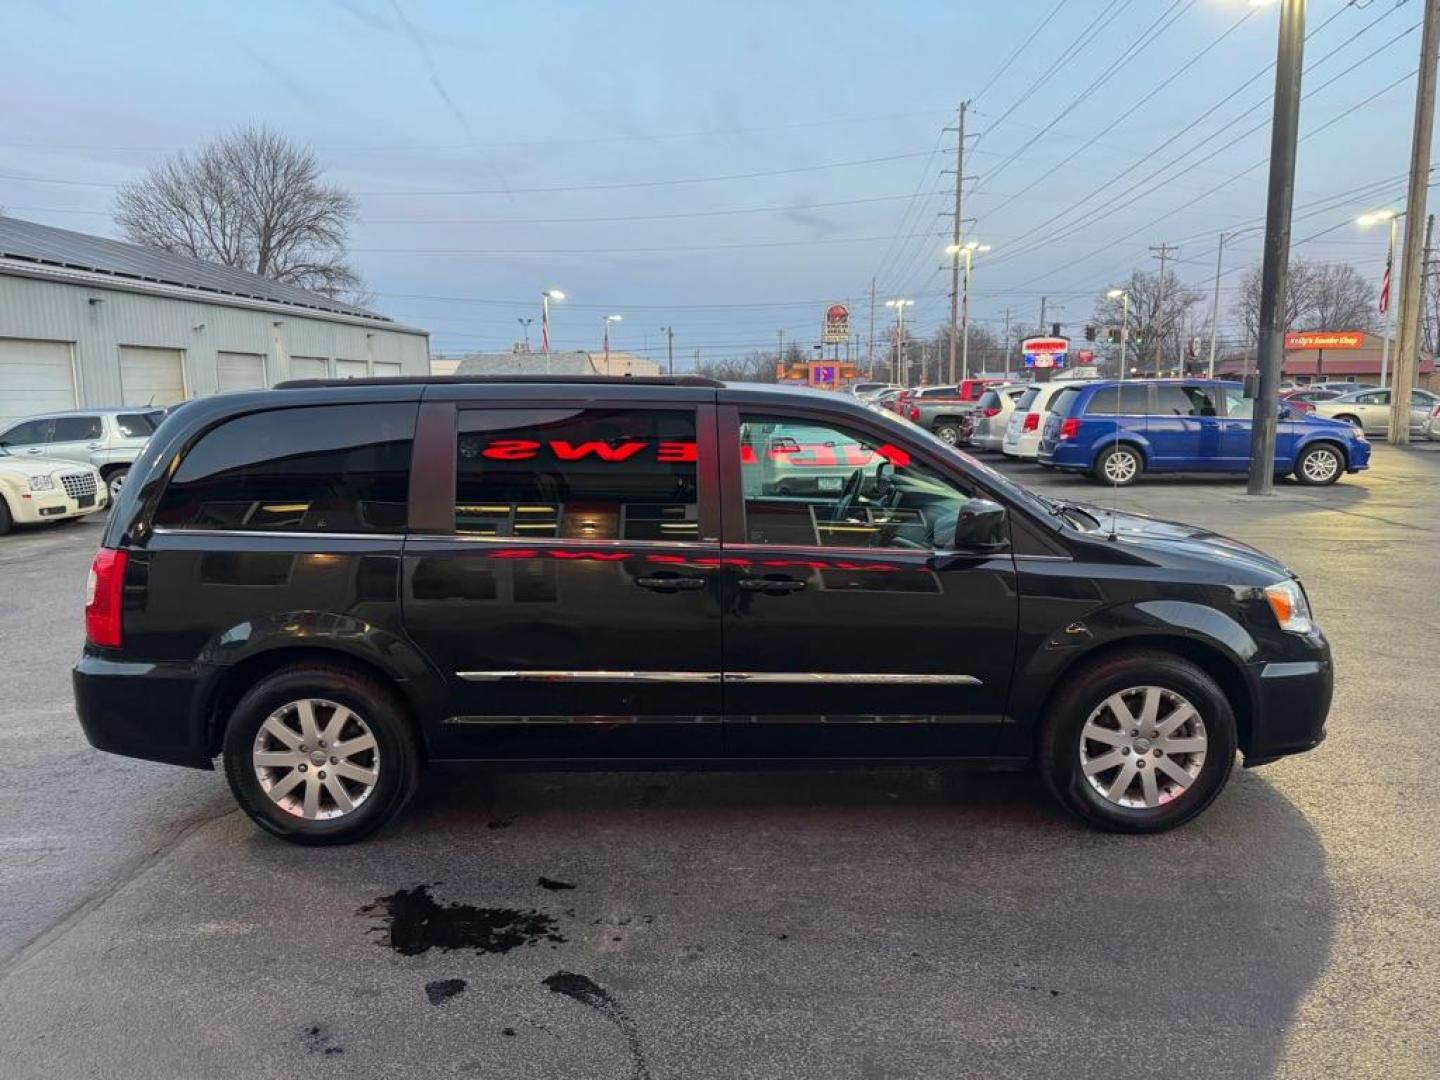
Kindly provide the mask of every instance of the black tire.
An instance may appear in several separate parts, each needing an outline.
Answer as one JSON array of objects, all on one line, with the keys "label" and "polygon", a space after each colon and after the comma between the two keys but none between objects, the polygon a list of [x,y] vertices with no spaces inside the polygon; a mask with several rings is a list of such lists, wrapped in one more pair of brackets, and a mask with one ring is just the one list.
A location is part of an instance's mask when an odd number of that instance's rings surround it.
[{"label": "black tire", "polygon": [[0,536],[4,536],[10,532],[13,526],[13,519],[6,501],[3,495],[0,495]]},{"label": "black tire", "polygon": [[[418,784],[419,757],[416,739],[404,705],[394,689],[368,676],[340,667],[307,664],[283,668],[262,679],[243,696],[228,719],[223,746],[224,769],[236,801],[261,829],[291,842],[308,845],[344,844],[364,838],[394,818],[411,798]],[[353,810],[331,819],[309,819],[283,809],[263,790],[252,759],[262,724],[278,710],[301,699],[315,699],[343,706],[362,719],[374,737],[379,754],[373,789]]]},{"label": "black tire", "polygon": [[129,466],[111,467],[102,472],[102,480],[106,483],[108,499],[112,507],[118,500],[119,490],[127,478],[129,470]]},{"label": "black tire", "polygon": [[1335,483],[1345,471],[1345,455],[1339,447],[1331,443],[1320,442],[1312,444],[1304,449],[1295,462],[1294,477],[1300,484],[1310,486],[1326,486]]},{"label": "black tire", "polygon": [[934,426],[933,432],[938,438],[950,445],[955,446],[959,445],[961,436],[960,426],[957,422],[949,421],[941,421]]},{"label": "black tire", "polygon": [[1357,416],[1349,414],[1339,414],[1332,418],[1336,420],[1348,423],[1358,429],[1363,430],[1363,426],[1360,420]]},{"label": "black tire", "polygon": [[1095,480],[1108,486],[1128,486],[1136,482],[1144,472],[1145,464],[1143,454],[1136,448],[1126,443],[1118,443],[1105,448],[1096,458],[1091,474]]},{"label": "black tire", "polygon": [[[1048,790],[1060,804],[1093,826],[1111,832],[1158,833],[1182,825],[1206,809],[1224,787],[1233,766],[1237,742],[1235,718],[1224,692],[1202,668],[1167,651],[1135,650],[1106,657],[1069,676],[1048,707],[1042,723],[1038,764]],[[1082,769],[1082,735],[1087,723],[1114,694],[1142,687],[1157,687],[1188,701],[1203,722],[1206,743],[1204,760],[1188,786],[1157,806],[1128,807],[1112,801],[1093,786]],[[1144,749],[1134,753],[1137,766],[1142,759],[1159,779],[1153,763],[1164,754]],[[1119,773],[1097,773],[1097,782],[1103,785]],[[1104,745],[1086,741],[1086,745],[1100,751]]]}]

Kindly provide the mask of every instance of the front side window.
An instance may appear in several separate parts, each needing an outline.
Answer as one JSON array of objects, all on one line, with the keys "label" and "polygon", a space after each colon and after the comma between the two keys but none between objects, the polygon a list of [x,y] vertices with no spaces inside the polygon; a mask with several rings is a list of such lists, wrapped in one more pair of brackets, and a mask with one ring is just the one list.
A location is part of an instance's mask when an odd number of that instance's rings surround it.
[{"label": "front side window", "polygon": [[68,442],[100,439],[103,433],[102,422],[100,416],[70,416],[55,418],[51,442]]},{"label": "front side window", "polygon": [[462,410],[458,417],[456,531],[462,535],[532,539],[692,541],[699,540],[697,431],[695,411],[564,407]]},{"label": "front side window", "polygon": [[184,529],[333,533],[396,533],[406,527],[410,459],[417,407],[413,404],[355,404],[265,411],[227,421],[201,437],[174,473],[154,517],[156,526]]},{"label": "front side window", "polygon": [[953,534],[955,518],[972,496],[947,477],[913,459],[907,451],[880,438],[824,423],[778,416],[742,415],[740,428],[742,484],[744,493],[745,533],[747,543],[815,547],[937,549]]}]

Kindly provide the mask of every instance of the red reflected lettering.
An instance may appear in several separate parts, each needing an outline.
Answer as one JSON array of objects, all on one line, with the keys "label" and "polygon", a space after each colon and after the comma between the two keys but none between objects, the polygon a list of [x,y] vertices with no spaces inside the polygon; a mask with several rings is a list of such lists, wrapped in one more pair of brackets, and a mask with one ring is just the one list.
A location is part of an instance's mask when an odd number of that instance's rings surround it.
[{"label": "red reflected lettering", "polygon": [[588,456],[594,456],[604,461],[613,462],[626,460],[645,448],[645,442],[627,442],[616,445],[601,441],[592,441],[576,444],[560,440],[555,440],[550,442],[550,447],[557,459],[564,461],[580,460]]},{"label": "red reflected lettering", "polygon": [[657,461],[661,463],[681,463],[696,462],[698,458],[698,446],[693,442],[667,441],[660,441],[657,452]]},{"label": "red reflected lettering", "polygon": [[487,445],[481,452],[483,457],[493,460],[510,461],[530,460],[536,456],[541,446],[539,442],[528,440],[497,440]]}]

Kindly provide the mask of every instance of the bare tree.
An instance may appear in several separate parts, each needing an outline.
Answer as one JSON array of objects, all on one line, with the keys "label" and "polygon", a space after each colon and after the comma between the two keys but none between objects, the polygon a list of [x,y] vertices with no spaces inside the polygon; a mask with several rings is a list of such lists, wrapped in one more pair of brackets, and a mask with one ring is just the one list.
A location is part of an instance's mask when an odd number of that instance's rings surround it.
[{"label": "bare tree", "polygon": [[[1290,263],[1287,281],[1284,330],[1371,330],[1376,325],[1376,288],[1350,264],[1318,262],[1300,259]],[[1233,311],[1245,332],[1246,340],[1252,344],[1258,340],[1260,269],[1253,267],[1245,273]]]},{"label": "bare tree", "polygon": [[333,297],[364,295],[361,277],[347,260],[348,228],[356,213],[356,201],[347,191],[324,183],[314,153],[263,127],[251,126],[214,141],[193,156],[183,152],[118,191],[114,212],[116,222],[130,241],[242,269]]},{"label": "bare tree", "polygon": [[[1175,274],[1167,272],[1162,279],[1158,273],[1135,270],[1124,287],[1128,293],[1127,364],[1146,373],[1183,369],[1186,341],[1196,330],[1194,310],[1203,297],[1198,291],[1180,282]],[[1093,318],[1100,328],[1120,327],[1124,310],[1123,299],[1105,297],[1098,299]]]}]

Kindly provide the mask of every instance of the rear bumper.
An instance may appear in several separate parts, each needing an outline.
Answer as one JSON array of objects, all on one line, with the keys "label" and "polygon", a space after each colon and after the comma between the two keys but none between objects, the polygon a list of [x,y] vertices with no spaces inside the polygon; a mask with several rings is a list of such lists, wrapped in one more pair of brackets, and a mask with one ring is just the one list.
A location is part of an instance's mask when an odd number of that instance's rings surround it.
[{"label": "rear bumper", "polygon": [[1326,722],[1333,694],[1333,669],[1327,645],[1315,659],[1286,662],[1272,662],[1253,665],[1251,670],[1258,693],[1257,709],[1252,721],[1249,743],[1245,748],[1245,765],[1250,768],[1286,756],[1307,751],[1319,745],[1326,736]]},{"label": "rear bumper", "polygon": [[120,755],[205,769],[213,768],[207,744],[203,704],[207,670],[198,664],[174,662],[147,662],[110,659],[86,649],[71,672],[77,713],[84,734],[95,748]]}]

